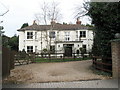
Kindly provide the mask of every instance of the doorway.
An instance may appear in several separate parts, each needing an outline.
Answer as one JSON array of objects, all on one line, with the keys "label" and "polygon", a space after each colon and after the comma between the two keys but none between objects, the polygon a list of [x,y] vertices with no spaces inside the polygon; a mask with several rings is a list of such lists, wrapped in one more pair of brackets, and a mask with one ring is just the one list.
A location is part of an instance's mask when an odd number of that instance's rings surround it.
[{"label": "doorway", "polygon": [[64,47],[64,56],[67,57],[72,57],[72,48],[73,44],[65,44],[63,45]]}]

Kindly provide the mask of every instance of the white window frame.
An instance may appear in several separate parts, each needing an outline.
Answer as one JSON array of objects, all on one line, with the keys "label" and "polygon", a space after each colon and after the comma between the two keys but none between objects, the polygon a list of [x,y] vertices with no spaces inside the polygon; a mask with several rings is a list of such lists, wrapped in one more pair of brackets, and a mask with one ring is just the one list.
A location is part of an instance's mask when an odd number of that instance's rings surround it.
[{"label": "white window frame", "polygon": [[35,39],[37,39],[37,32],[35,32]]},{"label": "white window frame", "polygon": [[[80,38],[86,38],[86,31],[80,31]],[[85,32],[85,33],[84,34],[84,32]]]},{"label": "white window frame", "polygon": [[78,35],[78,31],[76,31],[76,38],[78,39],[79,38]]},{"label": "white window frame", "polygon": [[37,46],[35,46],[35,52],[37,52]]},{"label": "white window frame", "polygon": [[56,37],[55,34],[56,34],[55,31],[50,31],[49,34],[49,38],[55,38]]},{"label": "white window frame", "polygon": [[[27,39],[33,39],[33,32],[27,32]],[[28,35],[28,33],[29,33],[29,34]]]},{"label": "white window frame", "polygon": [[27,46],[27,51],[28,53],[32,53],[33,51],[33,46]]},{"label": "white window frame", "polygon": [[70,41],[70,32],[65,32],[65,41]]}]

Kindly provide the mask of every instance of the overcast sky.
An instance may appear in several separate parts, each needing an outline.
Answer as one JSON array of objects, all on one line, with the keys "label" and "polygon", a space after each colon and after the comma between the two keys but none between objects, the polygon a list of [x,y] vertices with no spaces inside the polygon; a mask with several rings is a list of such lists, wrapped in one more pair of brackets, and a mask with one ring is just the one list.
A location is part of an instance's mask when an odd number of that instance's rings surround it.
[{"label": "overcast sky", "polygon": [[[40,7],[41,3],[49,1],[49,2],[52,1],[54,1],[52,0],[4,0],[0,1],[0,14],[6,11],[8,7],[9,11],[6,15],[5,15],[1,17],[0,15],[0,21],[4,20],[3,21],[3,23],[0,23],[0,25],[3,25],[4,27],[5,35],[10,36],[10,37],[14,35],[15,34],[17,34],[17,29],[19,29],[23,24],[24,23],[29,23],[27,24],[32,25],[33,21],[35,18],[35,14],[40,12]],[[74,24],[76,21],[74,17],[75,8],[77,5],[81,6],[83,2],[83,0],[55,0],[53,0],[58,2],[59,2],[59,6],[61,11],[62,17],[60,21],[61,23],[64,22],[68,23],[72,22]],[[86,18],[88,17],[83,17],[85,18],[81,18],[82,24],[86,24],[91,22]]]}]

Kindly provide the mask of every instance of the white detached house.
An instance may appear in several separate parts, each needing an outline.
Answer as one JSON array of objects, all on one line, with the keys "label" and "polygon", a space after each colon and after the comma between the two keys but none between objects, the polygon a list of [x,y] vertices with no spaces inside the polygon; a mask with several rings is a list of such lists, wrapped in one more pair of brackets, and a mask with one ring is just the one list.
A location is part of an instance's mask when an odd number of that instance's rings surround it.
[{"label": "white detached house", "polygon": [[65,56],[72,56],[74,52],[75,53],[81,52],[80,51],[80,49],[81,47],[86,49],[87,52],[90,52],[92,48],[93,42],[93,31],[88,29],[90,28],[89,27],[81,25],[81,23],[78,19],[76,23],[77,24],[58,24],[60,23],[51,22],[51,25],[37,25],[34,21],[33,25],[23,28],[18,30],[19,34],[19,51],[22,51],[23,49],[27,52],[31,52],[40,53],[45,49],[50,50],[53,54],[56,53],[60,53],[58,54],[64,53]]}]

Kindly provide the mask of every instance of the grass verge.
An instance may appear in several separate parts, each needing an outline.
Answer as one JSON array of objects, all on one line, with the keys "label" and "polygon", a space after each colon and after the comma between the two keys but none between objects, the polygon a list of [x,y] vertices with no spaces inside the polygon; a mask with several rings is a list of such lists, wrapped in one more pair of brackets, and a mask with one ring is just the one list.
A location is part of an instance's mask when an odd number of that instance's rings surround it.
[{"label": "grass verge", "polygon": [[102,76],[112,77],[112,74],[107,72],[101,71],[97,69],[95,69],[95,68],[91,66],[92,67],[90,67],[93,72],[94,73],[98,75],[104,75]]},{"label": "grass verge", "polygon": [[52,59],[54,58],[49,59],[51,58],[35,58],[35,61],[33,62],[37,63],[48,62],[62,62],[75,61],[79,61],[86,60],[90,60],[92,58],[87,57],[86,58],[82,59],[84,58],[63,58],[65,59],[56,58]]}]

